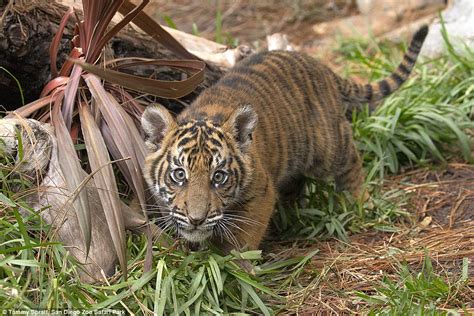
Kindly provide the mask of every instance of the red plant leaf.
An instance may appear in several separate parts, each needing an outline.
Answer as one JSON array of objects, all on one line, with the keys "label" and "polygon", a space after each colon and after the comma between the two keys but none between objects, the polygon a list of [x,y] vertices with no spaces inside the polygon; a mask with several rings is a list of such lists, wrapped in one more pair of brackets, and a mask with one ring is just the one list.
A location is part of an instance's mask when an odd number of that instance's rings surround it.
[{"label": "red plant leaf", "polygon": [[48,95],[53,91],[54,91],[59,88],[58,87],[66,85],[69,82],[70,78],[68,77],[62,76],[58,76],[60,77],[57,77],[48,82],[44,87],[40,95],[40,99],[41,98]]},{"label": "red plant leaf", "polygon": [[31,102],[19,108],[7,115],[6,116],[5,118],[12,118],[16,115],[18,115],[22,117],[29,117],[30,115],[46,106],[46,105],[54,103],[59,96],[57,93],[56,95],[50,96],[46,96],[37,100],[33,102]]},{"label": "red plant leaf", "polygon": [[[68,60],[66,60],[62,66],[59,73],[59,76],[68,76],[71,74],[71,70],[74,65],[73,63]],[[79,48],[75,47],[70,51],[69,58],[78,58],[82,56],[82,52]]]},{"label": "red plant leaf", "polygon": [[[149,0],[142,0],[142,3],[126,14],[122,20],[118,23],[102,37],[101,37],[99,42],[98,43],[97,47],[104,47],[109,40],[118,33],[121,29],[138,15],[149,2]],[[120,6],[120,5],[116,7],[114,12],[118,12],[117,11]],[[98,56],[100,52],[96,52],[97,57]]]},{"label": "red plant leaf", "polygon": [[66,126],[67,126],[68,130],[71,128],[72,120],[73,113],[74,109],[75,100],[77,93],[81,76],[81,70],[82,72],[81,66],[75,65],[73,69],[70,77],[70,81],[67,83],[66,88],[64,92],[64,100],[62,106],[62,111]]},{"label": "red plant leaf", "polygon": [[[131,63],[128,67],[140,65],[150,65],[171,66],[177,68],[185,69],[193,72],[193,75],[186,79],[181,81],[168,81],[145,78],[112,70],[107,69],[87,63],[81,60],[72,60],[76,65],[80,65],[83,69],[104,79],[110,82],[115,83],[133,90],[139,91],[161,97],[174,99],[182,97],[192,92],[204,79],[204,71],[205,63],[194,60],[150,60]],[[128,66],[123,64],[118,67],[124,68]]]},{"label": "red plant leaf", "polygon": [[102,43],[104,37],[111,21],[124,0],[117,0],[113,1],[107,0],[83,0],[84,16],[84,28],[86,32],[85,37],[87,41],[87,46],[85,47],[81,46],[85,54],[85,60],[92,63],[96,62],[96,60],[100,55],[106,42]]},{"label": "red plant leaf", "polygon": [[112,96],[106,92],[99,79],[95,76],[90,74],[84,76],[87,85],[105,121],[111,132],[111,137],[114,141],[116,145],[115,147],[119,150],[122,158],[131,158],[126,162],[129,173],[132,179],[133,188],[142,205],[145,205],[144,189],[141,171],[144,159],[145,151],[144,142],[138,132],[135,132],[127,119],[128,116]]},{"label": "red plant leaf", "polygon": [[133,180],[127,165],[126,161],[120,159],[123,157],[121,152],[118,148],[115,142],[110,129],[106,123],[103,120],[100,128],[105,142],[110,153],[114,160],[119,160],[117,163],[118,166],[127,183],[133,184]]},{"label": "red plant leaf", "polygon": [[62,18],[57,31],[51,43],[49,51],[50,57],[51,76],[52,78],[56,78],[58,74],[57,71],[57,55],[60,42],[63,35],[64,30],[66,26],[70,16],[73,14],[74,9],[71,7],[64,15]]}]

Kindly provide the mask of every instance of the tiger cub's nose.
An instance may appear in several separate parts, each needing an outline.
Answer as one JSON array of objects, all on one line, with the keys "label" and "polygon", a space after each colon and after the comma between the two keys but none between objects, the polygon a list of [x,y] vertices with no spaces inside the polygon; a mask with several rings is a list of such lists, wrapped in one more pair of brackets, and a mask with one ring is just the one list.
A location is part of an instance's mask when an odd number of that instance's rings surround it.
[{"label": "tiger cub's nose", "polygon": [[193,217],[189,215],[188,217],[189,221],[192,225],[199,226],[204,223],[205,219],[206,221],[206,216],[201,216]]}]

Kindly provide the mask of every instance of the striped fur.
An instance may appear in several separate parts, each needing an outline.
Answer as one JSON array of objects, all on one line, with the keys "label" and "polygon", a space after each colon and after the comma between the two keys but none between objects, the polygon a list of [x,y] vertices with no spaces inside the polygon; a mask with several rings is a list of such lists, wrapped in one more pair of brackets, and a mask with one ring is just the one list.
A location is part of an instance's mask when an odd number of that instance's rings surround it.
[{"label": "striped fur", "polygon": [[[275,51],[256,54],[245,59],[230,71],[216,84],[202,93],[196,101],[175,118],[163,106],[148,107],[142,119],[142,125],[148,136],[147,143],[150,152],[145,163],[144,176],[156,200],[160,205],[163,225],[176,227],[179,234],[192,242],[201,242],[209,238],[226,250],[243,247],[257,248],[264,234],[277,200],[290,200],[301,191],[306,176],[325,179],[333,176],[339,189],[351,191],[355,196],[361,196],[360,188],[363,178],[361,162],[353,141],[350,124],[345,118],[344,107],[357,108],[360,104],[379,100],[396,90],[407,78],[414,65],[428,28],[423,26],[416,34],[402,62],[390,77],[374,84],[360,85],[341,78],[316,60],[297,52]],[[225,179],[221,184],[215,181]]]}]

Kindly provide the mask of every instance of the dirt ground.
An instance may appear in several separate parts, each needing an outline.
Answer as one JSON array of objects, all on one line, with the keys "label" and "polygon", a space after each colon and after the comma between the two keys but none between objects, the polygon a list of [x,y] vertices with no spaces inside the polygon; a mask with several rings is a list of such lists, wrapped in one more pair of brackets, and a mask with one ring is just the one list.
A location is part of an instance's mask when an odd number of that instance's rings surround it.
[{"label": "dirt ground", "polygon": [[[356,290],[371,293],[373,285],[385,276],[396,278],[399,267],[396,263],[405,262],[415,270],[420,271],[426,251],[430,254],[435,270],[450,279],[459,278],[463,257],[474,263],[474,166],[461,163],[451,163],[435,169],[420,168],[392,177],[386,183],[387,189],[396,188],[406,191],[410,195],[409,210],[415,216],[417,222],[408,224],[395,233],[369,232],[351,236],[350,243],[335,241],[286,245],[273,245],[281,250],[288,246],[283,255],[305,254],[316,248],[320,250],[299,280],[307,286],[301,292],[289,293],[289,313],[343,313],[356,312],[365,306],[354,301],[354,295],[346,294]],[[164,16],[169,16],[179,29],[192,33],[194,22],[199,30],[199,35],[212,40],[216,40],[216,12],[221,11],[223,37],[237,39],[242,43],[250,43],[256,47],[264,45],[266,35],[278,32],[287,34],[291,43],[296,44],[300,50],[314,52],[323,35],[315,33],[313,26],[317,23],[324,22],[357,14],[357,9],[351,0],[323,1],[208,1],[204,2],[159,0],[152,3],[147,12],[162,21]],[[467,294],[463,293],[466,302],[471,301],[474,293],[472,286]],[[470,285],[474,286],[474,271],[470,269]],[[321,271],[316,276],[313,271]],[[418,18],[415,13],[412,18]]]},{"label": "dirt ground", "polygon": [[179,29],[189,33],[193,33],[193,23],[197,26],[200,36],[216,41],[216,19],[219,11],[222,19],[222,33],[225,39],[227,34],[245,44],[264,45],[266,35],[281,32],[287,34],[291,42],[298,45],[310,44],[320,36],[312,31],[312,26],[317,23],[343,17],[356,13],[356,8],[352,0],[303,0],[293,1],[289,0],[275,1],[247,1],[243,0],[231,1],[201,1],[181,0],[177,1],[157,0],[151,2],[145,9],[150,15],[166,24],[164,16],[169,16]]}]

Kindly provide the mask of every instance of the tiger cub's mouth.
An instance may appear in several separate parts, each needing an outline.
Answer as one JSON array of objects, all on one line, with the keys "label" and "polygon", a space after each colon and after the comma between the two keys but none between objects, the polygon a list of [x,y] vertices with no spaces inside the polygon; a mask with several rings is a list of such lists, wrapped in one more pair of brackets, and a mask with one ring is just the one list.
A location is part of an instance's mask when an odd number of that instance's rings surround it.
[{"label": "tiger cub's mouth", "polygon": [[205,229],[195,228],[188,228],[180,227],[178,230],[179,234],[187,240],[191,242],[198,243],[203,242],[209,238],[213,235],[213,230],[212,228],[208,229],[204,228]]},{"label": "tiger cub's mouth", "polygon": [[187,240],[194,243],[198,243],[203,242],[211,237],[214,233],[214,229],[219,220],[222,219],[222,215],[216,215],[206,218],[203,223],[199,225],[195,225],[191,223],[187,217],[181,216],[179,214],[173,213],[177,226],[178,234],[185,238]]}]

